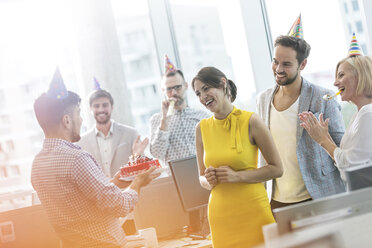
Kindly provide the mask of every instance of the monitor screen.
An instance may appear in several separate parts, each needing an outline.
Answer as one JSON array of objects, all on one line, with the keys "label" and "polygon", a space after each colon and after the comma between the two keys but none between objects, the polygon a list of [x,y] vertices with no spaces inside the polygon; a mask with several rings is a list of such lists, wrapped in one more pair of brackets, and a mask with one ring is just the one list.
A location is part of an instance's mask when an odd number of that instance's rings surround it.
[{"label": "monitor screen", "polygon": [[372,165],[361,165],[363,166],[359,166],[351,167],[345,170],[345,175],[347,183],[348,189],[349,190],[351,191],[356,190],[363,188],[370,187],[372,186]]},{"label": "monitor screen", "polygon": [[184,209],[187,212],[198,209],[208,204],[209,197],[210,191],[207,190],[201,187],[199,180],[199,175],[197,161],[195,156],[177,160],[169,161],[169,166],[171,170],[174,181],[180,198]]}]

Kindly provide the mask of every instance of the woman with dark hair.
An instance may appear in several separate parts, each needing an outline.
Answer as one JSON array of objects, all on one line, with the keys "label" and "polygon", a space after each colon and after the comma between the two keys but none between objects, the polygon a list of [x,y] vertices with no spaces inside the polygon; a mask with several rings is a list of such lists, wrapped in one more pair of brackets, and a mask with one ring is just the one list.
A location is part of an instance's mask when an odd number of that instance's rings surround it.
[{"label": "woman with dark hair", "polygon": [[[212,237],[213,247],[251,247],[263,242],[263,237],[261,229],[263,225],[274,222],[265,188],[263,182],[281,176],[283,172],[280,158],[270,133],[263,121],[254,113],[238,109],[232,104],[237,94],[237,89],[234,83],[230,80],[219,70],[213,67],[206,67],[201,69],[192,81],[192,86],[201,103],[215,115],[210,118],[201,120],[196,127],[196,148],[200,177],[200,182],[203,187],[211,190],[208,209],[208,215]],[[258,148],[262,152],[267,164],[261,168],[257,168]]]}]

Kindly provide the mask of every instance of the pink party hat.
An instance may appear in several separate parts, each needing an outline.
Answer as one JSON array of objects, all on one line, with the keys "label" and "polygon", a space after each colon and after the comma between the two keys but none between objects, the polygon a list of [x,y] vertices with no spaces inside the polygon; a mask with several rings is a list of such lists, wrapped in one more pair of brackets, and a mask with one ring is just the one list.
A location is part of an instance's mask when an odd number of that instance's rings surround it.
[{"label": "pink party hat", "polygon": [[58,67],[57,67],[55,71],[54,75],[51,81],[48,92],[47,91],[47,96],[51,98],[58,99],[63,99],[67,97],[68,97],[68,92],[65,85],[62,77]]},{"label": "pink party hat", "polygon": [[94,77],[93,76],[94,81],[94,85],[93,89],[96,90],[101,90],[102,89],[100,84],[96,78]]},{"label": "pink party hat", "polygon": [[356,38],[355,33],[353,33],[353,34],[349,49],[348,54],[349,57],[358,56],[362,56],[363,54],[362,50]]},{"label": "pink party hat", "polygon": [[302,26],[301,15],[301,13],[293,24],[291,28],[288,33],[288,35],[293,37],[302,39],[304,38]]},{"label": "pink party hat", "polygon": [[165,56],[165,74],[169,73],[170,72],[174,72],[178,70],[176,68],[170,60],[166,54]]}]

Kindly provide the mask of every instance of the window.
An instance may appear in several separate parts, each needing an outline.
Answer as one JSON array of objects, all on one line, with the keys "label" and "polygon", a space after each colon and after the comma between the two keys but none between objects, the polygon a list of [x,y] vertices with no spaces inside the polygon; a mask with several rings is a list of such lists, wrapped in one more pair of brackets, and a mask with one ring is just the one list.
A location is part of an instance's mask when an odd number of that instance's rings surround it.
[{"label": "window", "polygon": [[7,114],[2,114],[4,115],[0,115],[0,126],[5,126],[5,127],[9,125],[10,125],[10,116]]},{"label": "window", "polygon": [[364,54],[368,54],[367,47],[368,46],[364,43],[362,44],[361,45],[362,51]]},{"label": "window", "polygon": [[[171,12],[181,64],[181,68],[184,73],[186,81],[191,82],[192,79],[202,67],[209,66],[213,66],[219,69],[230,79],[237,85],[238,91],[237,99],[234,103],[237,107],[253,111],[255,110],[255,100],[250,101],[255,89],[254,83],[252,79],[253,75],[250,69],[250,65],[249,54],[245,34],[239,1],[227,1],[229,2],[206,0],[170,0]],[[194,107],[203,108],[190,87],[188,91],[188,104]]]},{"label": "window", "polygon": [[363,26],[362,21],[358,21],[354,24],[356,24],[356,28],[357,32],[358,35],[363,33]]},{"label": "window", "polygon": [[348,6],[346,2],[344,2],[344,10],[347,15],[348,13]]},{"label": "window", "polygon": [[8,176],[6,168],[8,168],[6,166],[2,165],[0,165],[0,179],[7,178]]},{"label": "window", "polygon": [[[340,31],[344,30],[342,19],[342,13],[335,13],[340,9],[339,4],[343,4],[336,0],[328,1],[316,0],[312,1],[300,0],[284,0],[280,1],[272,0],[266,0],[266,4],[273,42],[280,35],[286,35],[299,14],[301,14],[303,28],[304,38],[311,46],[311,50],[306,67],[302,72],[302,76],[311,82],[333,90],[335,89],[333,85],[334,73],[335,67],[338,61],[344,57],[347,53],[348,43],[346,44],[338,41],[345,39],[350,34],[344,34]],[[332,26],[332,29],[325,29],[319,28],[324,25],[325,18],[319,18],[322,16],[326,17],[327,25]],[[321,4],[322,8],[318,8]],[[333,9],[330,13],[329,9]]]},{"label": "window", "polygon": [[14,165],[7,167],[9,168],[9,172],[10,176],[14,177],[22,175],[21,174],[21,173],[20,169],[18,165]]},{"label": "window", "polygon": [[160,78],[159,66],[157,60],[151,25],[148,10],[147,0],[141,0],[133,1],[127,0],[111,0],[118,35],[122,61],[124,65],[124,72],[128,89],[131,91],[131,104],[134,122],[134,125],[141,135],[149,136],[149,118],[152,116],[148,113],[160,112],[161,97],[156,90],[147,91],[146,87],[152,87],[159,84]]},{"label": "window", "polygon": [[359,11],[359,7],[358,0],[352,0],[352,5],[353,11]]},{"label": "window", "polygon": [[21,84],[21,90],[24,95],[29,95],[31,92],[31,88],[30,90],[31,86],[27,84],[23,84],[22,86]]},{"label": "window", "polygon": [[0,89],[0,109],[1,109],[5,108],[6,104],[5,91],[4,89]]},{"label": "window", "polygon": [[347,24],[349,35],[351,35],[353,33],[351,24],[349,23]]},{"label": "window", "polygon": [[[8,167],[0,172],[2,176],[7,172],[7,176],[23,173],[20,180],[11,185],[6,186],[5,192],[10,192],[13,185],[24,184],[30,185],[30,170],[33,158],[40,149],[34,149],[34,143],[30,142],[31,136],[40,133],[37,137],[36,143],[40,144],[44,140],[32,109],[34,99],[47,90],[55,69],[59,65],[68,89],[78,92],[77,80],[69,80],[74,77],[74,60],[75,50],[73,33],[74,29],[70,26],[71,18],[71,13],[65,9],[67,5],[59,1],[29,0],[20,0],[16,1],[0,1],[0,28],[2,35],[0,46],[0,66],[1,70],[0,85],[0,139],[9,161],[22,161],[22,167]],[[3,185],[0,185],[0,192],[4,190]]]},{"label": "window", "polygon": [[12,152],[16,149],[15,148],[13,140],[7,140],[5,143],[5,150],[8,152]]}]

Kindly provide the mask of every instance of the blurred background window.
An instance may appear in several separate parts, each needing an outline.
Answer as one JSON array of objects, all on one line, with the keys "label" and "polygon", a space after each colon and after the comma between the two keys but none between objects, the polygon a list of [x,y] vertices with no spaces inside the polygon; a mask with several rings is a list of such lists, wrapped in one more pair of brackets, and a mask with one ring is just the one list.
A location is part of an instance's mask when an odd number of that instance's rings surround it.
[{"label": "blurred background window", "polygon": [[72,29],[68,12],[60,1],[32,0],[18,0],[14,1],[0,1],[0,31],[2,35],[0,42],[0,162],[0,211],[31,205],[31,197],[25,197],[24,193],[31,192],[30,175],[32,161],[36,153],[40,151],[43,138],[42,132],[33,113],[33,100],[48,88],[49,82],[57,65],[59,65],[65,79],[67,87],[72,90],[77,91],[75,71],[73,58],[74,48]]},{"label": "blurred background window", "polygon": [[131,105],[133,117],[133,124],[142,136],[149,136],[149,121],[151,116],[155,113],[160,111],[162,95],[157,90],[161,77],[155,46],[154,38],[149,15],[149,8],[146,0],[139,0],[135,1],[125,0],[111,0],[113,10],[123,66],[124,75],[131,97]]},{"label": "blurred background window", "polygon": [[[180,58],[180,64],[185,76],[186,80],[191,83],[192,79],[202,67],[209,66],[213,66],[219,69],[230,79],[237,85],[238,91],[237,99],[234,103],[237,107],[252,111],[255,111],[255,87],[250,64],[249,53],[243,25],[242,14],[239,5],[239,1],[234,0],[228,1],[198,0],[170,0],[171,17],[173,22],[178,50]],[[198,108],[202,107],[191,88],[188,92],[189,105]]]}]

